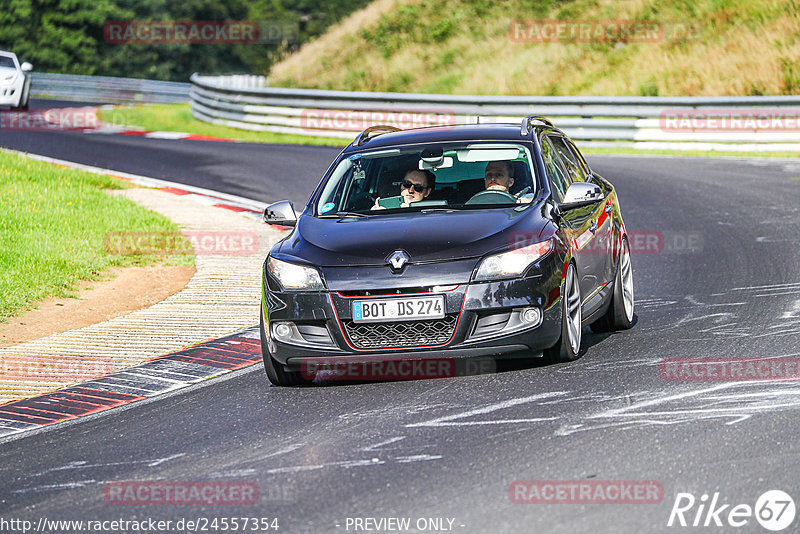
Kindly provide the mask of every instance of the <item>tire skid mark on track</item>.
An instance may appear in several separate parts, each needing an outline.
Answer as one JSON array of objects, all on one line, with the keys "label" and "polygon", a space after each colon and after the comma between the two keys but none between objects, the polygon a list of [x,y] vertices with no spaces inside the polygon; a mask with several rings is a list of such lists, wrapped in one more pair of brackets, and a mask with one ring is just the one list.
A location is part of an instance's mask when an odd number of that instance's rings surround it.
[{"label": "tire skid mark on track", "polygon": [[[616,395],[602,394],[576,395],[572,392],[560,391],[545,392],[532,396],[516,398],[422,421],[406,424],[406,428],[437,428],[506,425],[520,428],[545,427],[552,430],[554,436],[567,436],[578,433],[607,430],[613,428],[626,430],[718,421],[727,426],[735,425],[756,416],[781,411],[800,411],[800,391],[795,380],[734,381],[712,384],[682,384],[659,390],[648,389]],[[546,416],[520,418],[502,412],[517,405],[525,405],[535,408],[535,413],[546,411]],[[601,362],[590,366],[592,373],[609,366],[618,367],[618,362]],[[591,402],[589,408],[576,413],[573,406]],[[638,364],[657,365],[657,359],[650,362],[637,361]],[[786,355],[796,357],[800,354]]]},{"label": "tire skid mark on track", "polygon": [[737,424],[756,415],[779,411],[800,409],[800,391],[793,382],[733,382],[698,388],[693,388],[671,394],[664,392],[647,399],[648,392],[642,392],[631,396],[646,399],[628,405],[612,406],[595,413],[582,416],[575,421],[563,423],[554,433],[559,436],[566,436],[580,432],[594,431],[612,428],[627,429],[687,424],[702,421],[719,420],[728,426]]},{"label": "tire skid mark on track", "polygon": [[[678,330],[691,323],[692,331],[679,336],[678,341],[703,341],[710,335],[719,338],[757,339],[784,336],[797,336],[800,332],[800,283],[789,283],[761,286],[753,286],[732,288],[729,293],[717,293],[702,295],[667,296],[660,298],[637,299],[636,303],[640,311],[657,312],[672,317],[668,326],[657,326],[661,330]],[[778,297],[789,297],[780,299],[773,316],[773,323],[767,328],[751,323],[752,312],[750,304],[764,298],[774,299]],[[641,326],[644,331],[654,327]]]},{"label": "tire skid mark on track", "polygon": [[165,355],[136,366],[43,395],[0,405],[0,438],[10,435],[105,411],[172,391],[252,365],[261,361],[261,351],[258,328],[253,327],[218,339],[205,342],[186,349]]}]

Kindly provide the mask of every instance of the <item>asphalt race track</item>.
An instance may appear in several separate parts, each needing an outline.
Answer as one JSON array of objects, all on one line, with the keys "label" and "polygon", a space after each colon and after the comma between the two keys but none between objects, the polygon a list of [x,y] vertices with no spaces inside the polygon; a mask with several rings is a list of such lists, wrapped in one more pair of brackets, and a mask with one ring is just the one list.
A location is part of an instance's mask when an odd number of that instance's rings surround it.
[{"label": "asphalt race track", "polygon": [[[262,201],[289,199],[298,207],[304,205],[322,175],[340,150],[332,147],[277,145],[199,141],[176,142],[172,140],[145,138],[139,136],[46,132],[0,131],[0,146],[94,166],[192,185]],[[31,100],[31,109],[90,105],[84,103],[44,100]]]},{"label": "asphalt race track", "polygon": [[[800,388],[796,381],[676,381],[664,379],[662,360],[670,358],[769,358],[800,355],[800,162],[624,156],[590,156],[592,168],[616,184],[629,233],[643,236],[633,247],[637,323],[628,332],[600,335],[584,332],[583,358],[571,364],[545,366],[532,362],[506,362],[497,373],[450,379],[317,386],[303,389],[270,387],[259,364],[223,378],[93,417],[0,441],[0,509],[3,517],[91,520],[257,517],[278,518],[281,532],[351,532],[354,518],[436,518],[450,518],[454,532],[766,532],[752,516],[742,528],[729,527],[726,514],[737,504],[753,506],[764,491],[778,489],[800,499]],[[161,140],[121,136],[1,132],[0,146],[201,186],[265,201],[289,198],[302,206],[337,150],[328,148]],[[111,505],[104,500],[105,482],[144,481],[245,481],[258,484],[259,502],[248,506],[163,505],[145,506]],[[664,487],[660,504],[516,504],[509,499],[509,486],[516,480],[557,481],[656,481]],[[693,522],[703,493],[729,506],[719,516],[725,527],[686,528],[666,526],[678,493],[691,493],[698,502],[684,517]],[[784,532],[797,532],[800,519]]]}]

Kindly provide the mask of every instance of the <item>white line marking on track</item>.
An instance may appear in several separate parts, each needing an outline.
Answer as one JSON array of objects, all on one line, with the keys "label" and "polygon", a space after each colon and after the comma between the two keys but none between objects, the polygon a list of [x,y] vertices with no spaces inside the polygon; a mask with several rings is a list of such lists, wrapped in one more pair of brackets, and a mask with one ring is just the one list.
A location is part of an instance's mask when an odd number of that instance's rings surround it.
[{"label": "white line marking on track", "polygon": [[483,415],[514,406],[565,395],[569,392],[559,391],[539,394],[526,397],[505,400],[501,402],[470,410],[460,413],[441,417],[418,423],[407,424],[406,427],[429,427],[452,426],[462,426],[485,424],[496,424],[530,422],[537,422],[556,419],[554,418],[517,419],[507,420],[499,420],[472,422],[453,422],[454,420],[461,419],[478,415]]},{"label": "white line marking on track", "polygon": [[376,444],[365,447],[360,450],[364,451],[370,451],[375,450],[386,445],[400,441],[406,438],[404,435],[399,437],[394,437],[383,441]]},{"label": "white line marking on track", "polygon": [[39,476],[51,473],[56,471],[75,470],[79,469],[96,468],[131,465],[141,464],[145,464],[149,467],[154,467],[177,458],[183,457],[187,453],[180,453],[166,457],[149,460],[137,460],[118,462],[91,464],[86,461],[74,461],[62,466],[48,469],[41,472],[31,474],[30,476]]},{"label": "white line marking on track", "polygon": [[176,140],[185,139],[193,134],[183,132],[155,131],[144,134],[144,137],[150,138],[161,139]]},{"label": "white line marking on track", "polygon": [[363,459],[359,460],[349,460],[310,465],[291,466],[271,469],[264,472],[267,474],[293,473],[316,470],[328,467],[343,467],[347,468],[352,467],[357,467],[379,465],[385,464],[388,462],[378,459]]},{"label": "white line marking on track", "polygon": [[293,444],[283,448],[279,450],[261,457],[262,459],[269,458],[289,453],[302,447],[306,444],[304,443],[300,443],[298,444]]},{"label": "white line marking on track", "polygon": [[88,480],[64,483],[60,484],[45,485],[28,488],[13,490],[13,493],[23,493],[44,491],[57,489],[58,490],[80,488],[92,484],[96,484],[97,480],[91,479],[93,480]]},{"label": "white line marking on track", "polygon": [[437,460],[444,457],[440,455],[434,455],[422,454],[420,455],[404,456],[392,458],[398,463],[411,463],[420,461],[424,461]]},{"label": "white line marking on track", "polygon": [[147,464],[149,467],[154,467],[159,465],[162,463],[175,459],[182,457],[186,455],[186,453],[179,453],[167,457],[158,459],[151,462]]}]

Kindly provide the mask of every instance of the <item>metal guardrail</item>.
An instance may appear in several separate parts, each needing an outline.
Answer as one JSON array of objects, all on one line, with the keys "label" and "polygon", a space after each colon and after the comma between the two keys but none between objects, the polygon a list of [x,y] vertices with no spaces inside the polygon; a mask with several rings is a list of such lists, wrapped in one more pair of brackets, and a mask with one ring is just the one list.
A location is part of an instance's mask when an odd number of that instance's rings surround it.
[{"label": "metal guardrail", "polygon": [[386,124],[405,128],[437,124],[446,125],[507,122],[518,124],[525,115],[536,114],[551,117],[557,126],[571,137],[584,141],[581,145],[596,146],[714,150],[800,151],[800,96],[724,97],[617,97],[481,96],[334,91],[264,87],[265,79],[259,76],[203,76],[194,73],[191,78],[190,102],[193,115],[200,120],[244,129],[322,137],[354,138],[357,133],[374,124]]},{"label": "metal guardrail", "polygon": [[191,84],[187,83],[148,80],[144,79],[40,73],[33,72],[31,82],[31,96],[97,103],[188,103]]}]

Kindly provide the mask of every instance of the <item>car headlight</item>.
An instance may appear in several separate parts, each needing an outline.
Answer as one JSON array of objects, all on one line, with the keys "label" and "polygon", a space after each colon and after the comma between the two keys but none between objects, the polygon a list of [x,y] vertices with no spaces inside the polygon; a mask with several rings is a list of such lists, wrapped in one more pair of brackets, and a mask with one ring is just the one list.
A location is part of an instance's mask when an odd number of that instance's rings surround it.
[{"label": "car headlight", "polygon": [[530,264],[538,260],[554,249],[554,239],[552,238],[546,241],[489,256],[482,260],[474,277],[474,281],[482,281],[515,278],[521,276]]},{"label": "car headlight", "polygon": [[321,290],[325,288],[318,271],[314,268],[282,261],[274,258],[270,257],[267,266],[269,271],[278,281],[284,290],[290,291],[311,290]]}]

